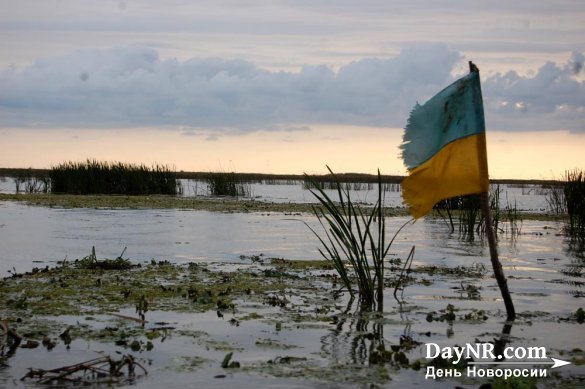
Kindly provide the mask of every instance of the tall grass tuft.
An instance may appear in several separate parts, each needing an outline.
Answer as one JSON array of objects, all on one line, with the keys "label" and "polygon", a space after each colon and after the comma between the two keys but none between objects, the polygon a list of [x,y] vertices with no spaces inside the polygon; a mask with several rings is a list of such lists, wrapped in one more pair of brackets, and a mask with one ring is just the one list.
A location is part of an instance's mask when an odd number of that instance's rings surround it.
[{"label": "tall grass tuft", "polygon": [[565,197],[564,196],[564,185],[558,182],[548,186],[548,190],[546,194],[546,199],[549,211],[555,214],[561,215],[567,213]]},{"label": "tall grass tuft", "polygon": [[508,223],[507,228],[503,231],[507,234],[509,233],[511,238],[516,238],[520,235],[522,226],[522,219],[521,215],[518,210],[516,202],[515,200],[513,205],[507,200],[507,204],[504,210],[503,215],[503,219]]},{"label": "tall grass tuft", "polygon": [[550,212],[560,215],[566,215],[568,219],[565,226],[565,232],[573,238],[585,238],[585,172],[579,169],[571,171],[566,171],[563,179],[555,182],[548,186],[547,198],[548,208]]},{"label": "tall grass tuft", "polygon": [[52,193],[83,194],[109,194],[142,195],[156,194],[175,195],[181,193],[182,189],[180,182],[176,178],[175,172],[166,166],[157,164],[150,168],[143,164],[139,165],[117,162],[103,162],[89,159],[84,162],[64,162],[52,168],[49,173]]},{"label": "tall grass tuft", "polygon": [[[334,180],[337,184],[338,202],[333,201],[318,182],[313,181],[311,191],[321,205],[314,207],[314,212],[325,232],[324,239],[310,227],[321,243],[323,248],[318,250],[324,258],[331,261],[349,293],[354,297],[353,281],[357,282],[358,292],[361,307],[367,310],[377,308],[378,312],[383,312],[384,266],[384,262],[395,236],[390,242],[386,242],[385,212],[383,204],[383,188],[379,171],[378,174],[378,200],[372,209],[367,212],[352,202],[349,190],[343,186],[341,182]],[[328,166],[331,176],[335,179],[335,175]]]},{"label": "tall grass tuft", "polygon": [[[458,196],[441,201],[434,206],[438,211],[445,210],[449,218],[450,228],[453,233],[455,230],[455,225],[458,225],[459,234],[473,240],[475,233],[480,233],[481,227],[480,196],[478,195],[465,195],[463,196]],[[453,215],[457,215],[457,224],[454,220]]]},{"label": "tall grass tuft", "polygon": [[250,185],[246,182],[237,174],[233,172],[212,172],[207,175],[206,180],[211,195],[218,196],[247,197],[251,197],[251,190]]},{"label": "tall grass tuft", "polygon": [[566,208],[569,220],[568,219],[567,232],[574,237],[585,238],[585,174],[582,170],[576,169],[575,170],[566,172],[566,182],[564,186],[564,196],[566,204]]}]

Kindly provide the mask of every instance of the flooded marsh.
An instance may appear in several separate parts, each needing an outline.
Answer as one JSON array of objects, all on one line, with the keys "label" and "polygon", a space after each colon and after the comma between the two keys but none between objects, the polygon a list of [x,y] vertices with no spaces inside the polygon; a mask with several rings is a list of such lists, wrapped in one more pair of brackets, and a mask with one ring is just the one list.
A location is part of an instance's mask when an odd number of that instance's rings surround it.
[{"label": "flooded marsh", "polygon": [[[31,368],[48,370],[108,356],[117,360],[129,355],[149,373],[145,374],[136,366],[134,375],[81,377],[95,387],[137,385],[141,387],[273,387],[284,388],[403,387],[476,388],[494,378],[425,379],[427,365],[444,363],[426,358],[425,343],[450,346],[476,342],[505,342],[516,347],[545,346],[548,356],[572,362],[567,366],[548,370],[547,378],[508,381],[528,387],[582,387],[585,379],[582,308],[585,279],[583,245],[563,235],[563,222],[545,217],[525,219],[519,235],[499,234],[499,253],[519,317],[509,329],[505,325],[505,309],[489,264],[487,244],[477,235],[472,241],[452,232],[445,221],[437,217],[417,221],[403,230],[392,247],[386,263],[384,313],[364,312],[356,301],[351,300],[336,272],[318,253],[319,244],[305,224],[319,226],[309,208],[254,208],[217,212],[213,210],[123,205],[117,206],[35,206],[5,198],[0,204],[0,320],[22,338],[16,347],[8,334],[1,332],[0,387],[39,387],[33,378],[22,379]],[[408,218],[399,210],[386,220],[387,235],[392,235]],[[413,244],[417,249],[410,271],[401,279],[400,271]],[[132,266],[86,265],[119,258]],[[531,199],[524,209],[535,209],[540,199]],[[254,202],[273,204],[268,195]],[[399,301],[393,298],[397,284]]]}]

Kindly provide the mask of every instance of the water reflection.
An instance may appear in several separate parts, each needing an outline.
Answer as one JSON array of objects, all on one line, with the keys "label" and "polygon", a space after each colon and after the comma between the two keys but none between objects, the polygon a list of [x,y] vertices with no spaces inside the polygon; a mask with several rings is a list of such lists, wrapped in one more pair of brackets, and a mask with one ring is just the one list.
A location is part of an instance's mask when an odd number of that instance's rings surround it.
[{"label": "water reflection", "polygon": [[569,237],[565,242],[565,251],[569,256],[577,258],[585,262],[585,238],[573,237]]},{"label": "water reflection", "polygon": [[372,367],[371,366],[388,364],[392,366],[408,366],[409,361],[406,352],[419,343],[413,341],[410,335],[410,325],[407,319],[403,335],[402,333],[399,338],[399,343],[387,347],[384,331],[387,320],[382,313],[362,309],[358,301],[354,308],[354,301],[352,298],[343,312],[333,318],[334,328],[321,338],[321,349],[324,354],[329,355],[335,364],[349,364]]},{"label": "water reflection", "polygon": [[[335,364],[348,364],[371,367],[379,365],[384,365],[399,368],[420,368],[420,362],[413,362],[421,357],[423,343],[416,340],[417,336],[411,333],[411,328],[413,321],[409,320],[408,312],[400,310],[400,322],[392,322],[380,313],[361,310],[359,304],[354,308],[351,300],[346,309],[334,318],[334,328],[321,338],[321,350],[323,354],[330,356]],[[490,340],[485,341],[494,345],[493,353],[495,357],[494,362],[502,362],[503,351],[512,341],[511,333],[513,326],[513,322],[506,321],[503,326],[500,333]],[[455,320],[448,320],[445,335],[447,339],[454,337],[454,326]],[[393,329],[397,341],[389,342],[385,337],[385,325]],[[446,361],[434,360],[431,364],[451,363]],[[475,343],[479,342],[478,338],[474,338]],[[470,338],[469,342],[473,342]]]},{"label": "water reflection", "polygon": [[0,363],[3,364],[4,363],[3,359],[8,359],[14,355],[20,344],[22,339],[15,331],[9,328],[8,324],[4,321],[0,319]]},{"label": "water reflection", "polygon": [[560,272],[566,276],[563,281],[565,283],[570,287],[570,294],[575,297],[585,297],[585,239],[572,237],[565,241],[565,252],[572,258],[569,263],[564,264]]},{"label": "water reflection", "polygon": [[509,343],[511,342],[511,333],[513,322],[506,322],[503,327],[500,337],[494,339],[494,354],[497,358],[493,361],[500,361],[504,360],[504,351]]}]

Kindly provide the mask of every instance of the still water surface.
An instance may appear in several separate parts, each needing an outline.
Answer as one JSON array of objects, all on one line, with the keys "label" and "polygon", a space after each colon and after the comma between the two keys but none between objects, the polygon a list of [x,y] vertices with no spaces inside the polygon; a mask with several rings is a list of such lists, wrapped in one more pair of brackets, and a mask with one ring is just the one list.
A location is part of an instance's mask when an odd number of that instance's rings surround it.
[{"label": "still water surface", "polygon": [[[225,213],[177,210],[128,210],[70,209],[35,207],[13,202],[2,202],[0,206],[0,276],[8,276],[11,269],[20,272],[28,271],[33,267],[43,267],[64,259],[73,260],[89,255],[93,246],[99,258],[115,258],[126,248],[124,257],[137,261],[164,260],[180,263],[200,261],[238,262],[241,255],[260,255],[290,259],[320,259],[318,242],[303,221],[320,231],[320,227],[313,215],[288,216],[280,213]],[[500,233],[499,246],[501,260],[508,275],[524,280],[529,294],[534,290],[580,296],[582,292],[578,276],[582,268],[582,252],[561,235],[562,224],[555,222],[524,221],[519,237],[514,238]],[[412,245],[416,246],[415,263],[454,267],[482,263],[489,267],[489,252],[480,238],[470,241],[451,232],[444,221],[423,219],[406,227],[397,238],[392,250],[393,254],[405,258]],[[388,219],[387,229],[389,237],[409,218],[397,217]],[[543,288],[540,280],[551,284]],[[529,287],[532,278],[536,285]]]}]

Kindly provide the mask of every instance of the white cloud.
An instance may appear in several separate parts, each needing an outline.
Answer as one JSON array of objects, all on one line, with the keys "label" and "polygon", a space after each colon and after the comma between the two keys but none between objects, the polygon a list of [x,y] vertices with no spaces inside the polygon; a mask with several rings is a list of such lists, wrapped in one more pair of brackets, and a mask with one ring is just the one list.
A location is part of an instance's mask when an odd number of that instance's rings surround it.
[{"label": "white cloud", "polygon": [[[291,130],[314,124],[342,124],[402,127],[410,110],[417,101],[423,102],[452,81],[452,72],[461,68],[462,54],[441,44],[422,44],[403,49],[398,56],[389,59],[367,58],[347,64],[336,71],[327,66],[305,66],[299,72],[269,71],[243,60],[212,58],[193,58],[189,60],[161,59],[156,50],[135,46],[103,50],[89,49],[72,52],[66,55],[42,59],[21,70],[10,69],[0,72],[0,125],[5,127],[92,128],[159,127],[216,129],[220,131]],[[545,63],[534,76],[521,76],[513,71],[488,77],[483,84],[488,126],[503,130],[567,129],[585,133],[585,86],[581,78],[584,55],[575,52],[566,64]]]},{"label": "white cloud", "polygon": [[485,97],[486,113],[487,122],[498,129],[509,130],[551,130],[566,129],[576,132],[585,132],[585,83],[582,76],[585,57],[582,53],[574,52],[566,63],[562,65],[547,61],[533,76],[521,76],[513,71],[503,74],[497,74],[488,78],[483,84],[483,93]]}]

